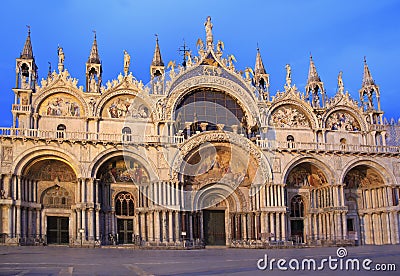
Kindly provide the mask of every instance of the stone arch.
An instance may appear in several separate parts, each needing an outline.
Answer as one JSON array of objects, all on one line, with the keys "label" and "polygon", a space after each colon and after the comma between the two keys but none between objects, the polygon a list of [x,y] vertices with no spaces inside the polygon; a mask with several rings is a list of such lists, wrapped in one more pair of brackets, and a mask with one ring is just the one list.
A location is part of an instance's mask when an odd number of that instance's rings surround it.
[{"label": "stone arch", "polygon": [[327,183],[333,183],[335,178],[334,172],[324,163],[320,161],[314,157],[310,156],[299,156],[291,161],[291,162],[287,164],[283,171],[284,178],[283,179],[283,183],[287,184],[289,174],[291,173],[293,169],[297,167],[297,166],[305,163],[309,163],[314,166],[321,170],[327,179]]},{"label": "stone arch", "polygon": [[214,206],[224,201],[228,204],[227,209],[228,207],[230,212],[238,212],[242,211],[247,210],[247,203],[244,197],[239,190],[235,190],[230,186],[218,183],[211,183],[204,186],[199,190],[197,190],[192,202],[192,210],[201,210],[209,208]]},{"label": "stone arch", "polygon": [[367,126],[364,119],[360,113],[356,110],[350,107],[346,106],[336,106],[326,112],[322,120],[322,127],[325,128],[327,127],[327,122],[331,115],[332,115],[337,112],[341,111],[349,114],[355,119],[360,127],[360,131],[366,131],[368,127]]},{"label": "stone arch", "polygon": [[270,121],[275,111],[284,106],[292,106],[294,107],[304,114],[308,120],[311,129],[316,129],[318,126],[318,121],[312,109],[309,105],[299,101],[291,99],[286,99],[277,102],[273,104],[270,108],[270,112],[269,112],[267,120],[268,124],[270,124]]},{"label": "stone arch", "polygon": [[101,153],[94,158],[92,162],[89,166],[88,171],[92,177],[96,177],[101,166],[105,163],[112,158],[117,157],[122,157],[126,156],[138,161],[146,170],[150,179],[148,181],[157,181],[158,179],[157,170],[153,162],[149,159],[143,157],[136,152],[125,149],[110,149]]},{"label": "stone arch", "polygon": [[112,90],[104,94],[100,99],[95,108],[94,116],[99,117],[101,117],[101,114],[106,105],[112,98],[124,95],[137,97],[145,103],[149,109],[149,111],[152,115],[154,119],[155,114],[154,110],[155,102],[147,95],[137,90],[127,89],[120,89],[118,90]]},{"label": "stone arch", "polygon": [[63,93],[68,94],[76,98],[80,103],[84,109],[84,114],[80,113],[80,117],[84,117],[89,115],[89,108],[88,104],[85,100],[81,95],[82,93],[81,91],[77,89],[61,87],[56,87],[58,88],[50,88],[52,89],[42,91],[40,95],[37,97],[33,103],[33,107],[36,112],[39,112],[39,110],[43,102],[48,98],[59,93]]},{"label": "stone arch", "polygon": [[260,116],[257,104],[257,100],[252,92],[248,87],[244,88],[243,86],[232,80],[224,77],[216,76],[210,76],[202,75],[198,76],[190,77],[177,85],[170,91],[166,100],[166,113],[169,118],[174,118],[177,105],[179,104],[186,95],[196,89],[203,88],[210,88],[218,90],[228,95],[237,101],[247,116],[251,127],[258,123],[257,119]]},{"label": "stone arch", "polygon": [[343,182],[344,184],[345,178],[350,171],[358,166],[365,166],[374,169],[376,173],[380,174],[379,175],[382,179],[384,183],[384,185],[391,185],[395,184],[396,185],[398,184],[395,177],[390,170],[383,165],[376,162],[376,161],[369,158],[368,159],[364,158],[358,158],[355,160],[353,160],[349,162],[345,165],[339,178],[342,184]]},{"label": "stone arch", "polygon": [[74,154],[65,150],[51,146],[38,146],[27,150],[20,154],[13,164],[11,171],[16,175],[22,175],[23,172],[27,170],[28,167],[41,160],[48,159],[53,159],[58,160],[65,163],[69,165],[76,174],[77,178],[81,178],[85,175],[85,171]]}]

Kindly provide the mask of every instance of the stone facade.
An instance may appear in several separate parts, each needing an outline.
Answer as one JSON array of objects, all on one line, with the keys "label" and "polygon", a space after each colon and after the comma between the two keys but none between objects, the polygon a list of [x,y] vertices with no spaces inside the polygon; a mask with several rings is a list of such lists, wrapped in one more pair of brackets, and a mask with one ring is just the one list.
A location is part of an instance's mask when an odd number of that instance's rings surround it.
[{"label": "stone facade", "polygon": [[365,61],[363,82],[358,103],[344,89],[341,72],[338,78],[338,90],[333,98],[328,99],[312,58],[305,94],[292,84],[290,64],[286,66],[286,83],[283,90],[271,96],[269,92],[269,78],[258,50],[255,69],[247,68],[242,73],[235,69],[233,55],[223,57],[223,42],[213,40],[211,17],[205,22],[206,42],[198,40],[198,55],[186,54],[184,67],[171,62],[165,67],[161,57],[158,39],[150,69],[152,82],[145,86],[130,73],[130,55],[124,51],[124,69],[117,79],[102,83],[102,69],[95,36],[86,68],[86,88],[80,86],[64,67],[64,52],[60,46],[58,69],[39,82],[29,33],[20,57],[16,59],[15,102],[12,106],[13,128],[0,128],[1,195],[0,204],[0,242],[11,244],[57,243],[75,245],[137,244],[144,246],[224,245],[233,247],[302,244],[324,245],[337,244],[399,244],[399,211],[400,151],[395,135],[399,130],[395,123],[385,124],[380,105],[380,93]]}]

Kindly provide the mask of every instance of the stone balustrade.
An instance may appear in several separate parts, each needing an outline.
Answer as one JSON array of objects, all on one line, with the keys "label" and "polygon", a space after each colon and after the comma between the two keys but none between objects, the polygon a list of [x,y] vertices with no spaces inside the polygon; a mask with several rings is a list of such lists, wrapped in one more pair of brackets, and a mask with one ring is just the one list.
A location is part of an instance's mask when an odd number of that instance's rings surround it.
[{"label": "stone balustrade", "polygon": [[383,153],[400,154],[400,147],[396,146],[388,146],[366,145],[344,144],[317,143],[313,142],[296,142],[280,141],[260,140],[256,140],[256,144],[263,149],[278,150],[297,151],[320,152],[340,152],[363,153]]},{"label": "stone balustrade", "polygon": [[180,144],[184,142],[184,136],[172,136],[150,135],[145,135],[114,133],[103,133],[81,132],[59,131],[32,129],[8,128],[0,128],[0,137],[23,138],[41,139],[50,140],[61,140],[95,142],[124,143],[128,144],[147,143],[176,144]]}]

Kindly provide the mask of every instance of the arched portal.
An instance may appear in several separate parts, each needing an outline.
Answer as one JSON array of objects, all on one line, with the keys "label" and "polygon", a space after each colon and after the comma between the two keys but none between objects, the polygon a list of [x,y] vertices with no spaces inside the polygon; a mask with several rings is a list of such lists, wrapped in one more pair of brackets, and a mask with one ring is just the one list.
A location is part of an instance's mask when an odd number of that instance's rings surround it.
[{"label": "arched portal", "polygon": [[329,218],[334,214],[329,208],[334,206],[333,191],[332,186],[328,184],[328,180],[325,171],[312,161],[308,162],[302,162],[294,166],[288,173],[286,177],[286,194],[287,204],[290,212],[288,218],[290,237],[294,243],[306,243],[311,244],[318,243],[322,240],[333,240],[336,238]]},{"label": "arched portal", "polygon": [[345,204],[348,208],[347,219],[347,235],[350,240],[357,244],[390,244],[396,242],[396,237],[386,234],[393,226],[391,214],[389,210],[394,204],[392,187],[385,186],[385,181],[381,171],[374,167],[368,164],[359,164],[350,169],[344,177],[344,186]]},{"label": "arched portal", "polygon": [[71,208],[75,203],[76,198],[75,193],[77,182],[77,177],[74,171],[69,164],[60,159],[55,159],[51,157],[43,157],[31,162],[25,169],[23,173],[25,177],[23,186],[24,198],[29,200],[32,195],[29,191],[29,188],[25,188],[27,183],[35,183],[35,190],[40,198],[40,202],[43,209],[41,213],[41,217],[32,218],[30,229],[39,229],[35,235],[42,234],[46,236],[46,242],[49,244],[70,244],[70,239],[74,234],[72,222],[73,221]]}]

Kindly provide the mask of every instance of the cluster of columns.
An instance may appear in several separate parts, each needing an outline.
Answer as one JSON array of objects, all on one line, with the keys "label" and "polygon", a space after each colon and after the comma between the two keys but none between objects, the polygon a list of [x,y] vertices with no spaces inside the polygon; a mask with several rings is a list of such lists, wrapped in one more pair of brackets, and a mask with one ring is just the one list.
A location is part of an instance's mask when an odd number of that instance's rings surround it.
[{"label": "cluster of columns", "polygon": [[2,188],[2,195],[3,201],[1,205],[1,233],[6,235],[17,242],[29,243],[37,236],[41,235],[41,209],[38,194],[38,182],[29,178],[18,175],[5,174],[1,176]]},{"label": "cluster of columns", "polygon": [[370,187],[360,188],[358,191],[360,197],[359,204],[360,221],[361,231],[361,237],[362,243],[369,244],[394,244],[399,243],[399,215],[397,211],[391,207],[396,205],[396,200],[398,197],[398,189],[394,189],[390,186],[381,186],[377,187]]},{"label": "cluster of columns", "polygon": [[77,204],[73,210],[73,221],[75,222],[72,227],[73,229],[72,234],[72,238],[77,242],[98,240],[101,238],[100,227],[100,202],[101,198],[99,186],[99,180],[92,178],[79,178],[77,183],[75,192]]},{"label": "cluster of columns", "polygon": [[347,239],[347,221],[344,196],[343,184],[334,184],[332,185],[325,185],[321,187],[311,187],[310,192],[310,211],[306,216],[304,223],[304,228],[307,234],[304,241],[309,242],[319,240],[343,240]]}]

